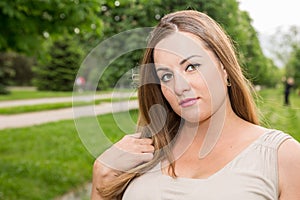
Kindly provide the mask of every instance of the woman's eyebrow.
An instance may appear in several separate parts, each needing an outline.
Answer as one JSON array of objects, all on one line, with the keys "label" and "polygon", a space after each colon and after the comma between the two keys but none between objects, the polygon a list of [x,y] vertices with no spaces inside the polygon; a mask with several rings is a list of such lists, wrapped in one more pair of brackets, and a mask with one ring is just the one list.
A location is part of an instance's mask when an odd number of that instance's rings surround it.
[{"label": "woman's eyebrow", "polygon": [[192,55],[182,60],[179,64],[182,65],[183,64],[190,59],[194,57],[202,57],[199,55]]},{"label": "woman's eyebrow", "polygon": [[156,71],[156,72],[161,71],[170,71],[170,69],[165,67],[159,67],[161,68],[157,68]]}]

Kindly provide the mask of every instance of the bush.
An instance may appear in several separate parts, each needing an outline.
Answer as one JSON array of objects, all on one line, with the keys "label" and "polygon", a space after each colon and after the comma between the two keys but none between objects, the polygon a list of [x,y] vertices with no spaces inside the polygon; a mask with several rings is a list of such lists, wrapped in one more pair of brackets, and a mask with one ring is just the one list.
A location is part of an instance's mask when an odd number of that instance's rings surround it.
[{"label": "bush", "polygon": [[10,66],[12,65],[11,61],[8,59],[6,58],[8,57],[6,53],[1,53],[0,56],[0,94],[7,94],[9,93],[7,89],[6,88],[9,84],[9,80],[13,75],[13,71],[12,71]]},{"label": "bush", "polygon": [[69,37],[65,38],[61,38],[54,42],[50,49],[49,53],[50,57],[48,61],[40,62],[39,64],[35,69],[36,78],[34,80],[34,84],[39,90],[62,91],[72,91],[77,72],[80,66],[82,60],[83,52],[77,43]]}]

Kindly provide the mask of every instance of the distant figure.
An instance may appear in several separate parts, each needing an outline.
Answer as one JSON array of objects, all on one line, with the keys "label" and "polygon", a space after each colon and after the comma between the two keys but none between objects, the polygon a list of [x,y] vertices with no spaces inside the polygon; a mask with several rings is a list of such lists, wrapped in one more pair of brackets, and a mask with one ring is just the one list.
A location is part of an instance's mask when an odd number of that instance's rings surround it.
[{"label": "distant figure", "polygon": [[290,105],[289,98],[290,93],[290,89],[293,87],[294,83],[294,79],[291,77],[289,77],[285,82],[285,89],[284,93],[285,93],[284,105]]},{"label": "distant figure", "polygon": [[83,91],[85,84],[85,78],[81,76],[77,78],[75,82],[75,83],[77,87],[78,92],[82,93],[81,92]]}]

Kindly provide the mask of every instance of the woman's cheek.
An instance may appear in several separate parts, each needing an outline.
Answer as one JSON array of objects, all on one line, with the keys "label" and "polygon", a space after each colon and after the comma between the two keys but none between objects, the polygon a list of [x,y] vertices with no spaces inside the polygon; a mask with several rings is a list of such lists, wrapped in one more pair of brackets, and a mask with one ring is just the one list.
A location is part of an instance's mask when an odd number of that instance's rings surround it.
[{"label": "woman's cheek", "polygon": [[167,86],[161,85],[161,89],[164,96],[167,100],[170,104],[170,102],[171,92],[169,88]]},{"label": "woman's cheek", "polygon": [[166,99],[173,109],[177,109],[175,108],[173,107],[178,104],[176,96],[175,96],[174,92],[172,92],[170,88],[166,86],[163,86],[162,84],[161,89],[163,94]]}]

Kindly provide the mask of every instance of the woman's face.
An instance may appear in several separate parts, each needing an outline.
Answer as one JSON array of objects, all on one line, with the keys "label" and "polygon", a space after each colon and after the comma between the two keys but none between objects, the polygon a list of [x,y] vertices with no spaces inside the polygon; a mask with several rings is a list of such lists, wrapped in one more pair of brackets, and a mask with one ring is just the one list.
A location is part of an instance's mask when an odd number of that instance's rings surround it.
[{"label": "woman's face", "polygon": [[156,46],[154,52],[154,60],[156,71],[160,81],[162,93],[173,109],[176,113],[186,120],[192,122],[199,122],[207,119],[216,112],[225,101],[227,94],[226,83],[227,75],[219,61],[213,53],[205,47],[201,40],[192,34],[184,32],[177,32],[160,41]]}]

